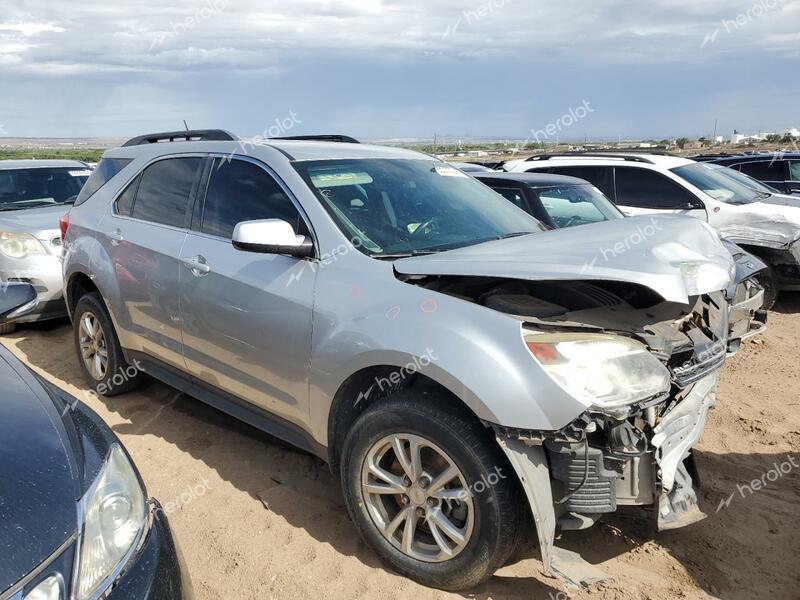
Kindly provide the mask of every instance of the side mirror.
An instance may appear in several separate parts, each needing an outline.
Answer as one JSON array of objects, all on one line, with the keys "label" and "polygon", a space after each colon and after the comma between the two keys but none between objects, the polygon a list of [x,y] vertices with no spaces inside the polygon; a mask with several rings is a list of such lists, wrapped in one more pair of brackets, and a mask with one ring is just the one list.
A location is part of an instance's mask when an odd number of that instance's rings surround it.
[{"label": "side mirror", "polygon": [[38,303],[38,295],[32,284],[11,282],[0,284],[0,324],[4,324],[12,321],[17,318],[21,317],[35,309]]},{"label": "side mirror", "polygon": [[267,219],[241,222],[236,225],[232,239],[233,246],[239,250],[258,253],[289,255],[298,258],[306,258],[312,255],[314,250],[312,240],[304,236],[295,234],[294,230],[290,224],[280,219]]}]

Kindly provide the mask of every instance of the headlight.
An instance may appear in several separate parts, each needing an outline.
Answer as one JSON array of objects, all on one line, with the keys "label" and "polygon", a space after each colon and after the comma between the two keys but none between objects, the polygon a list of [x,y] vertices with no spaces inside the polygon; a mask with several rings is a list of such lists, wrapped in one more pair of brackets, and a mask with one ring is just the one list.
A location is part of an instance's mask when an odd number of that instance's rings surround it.
[{"label": "headlight", "polygon": [[61,600],[63,597],[62,593],[63,587],[63,581],[60,575],[51,575],[44,580],[31,590],[24,596],[24,600]]},{"label": "headlight", "polygon": [[145,499],[138,479],[129,461],[119,445],[114,444],[110,451],[103,469],[92,487],[83,498],[85,520],[80,552],[77,595],[78,600],[87,600],[96,594],[99,585],[112,575],[120,564],[134,549],[145,529],[147,512]]},{"label": "headlight", "polygon": [[27,233],[19,233],[2,231],[0,234],[0,253],[12,258],[23,258],[29,255],[46,254],[46,251],[41,242],[32,235]]},{"label": "headlight", "polygon": [[524,339],[529,351],[555,381],[572,395],[593,407],[614,413],[633,403],[667,392],[670,388],[670,374],[667,368],[642,345],[634,340],[617,335],[568,333],[560,334],[534,334],[524,331]]}]

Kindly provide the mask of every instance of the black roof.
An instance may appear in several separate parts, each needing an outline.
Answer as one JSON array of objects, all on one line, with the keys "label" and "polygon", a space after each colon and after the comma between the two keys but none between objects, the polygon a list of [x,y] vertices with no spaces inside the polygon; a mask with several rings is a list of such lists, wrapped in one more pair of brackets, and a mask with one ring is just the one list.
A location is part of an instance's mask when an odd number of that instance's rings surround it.
[{"label": "black roof", "polygon": [[479,180],[493,180],[506,181],[518,183],[534,188],[552,187],[559,186],[566,186],[589,185],[589,182],[579,178],[561,175],[541,173],[514,173],[492,172],[471,173],[471,175]]}]

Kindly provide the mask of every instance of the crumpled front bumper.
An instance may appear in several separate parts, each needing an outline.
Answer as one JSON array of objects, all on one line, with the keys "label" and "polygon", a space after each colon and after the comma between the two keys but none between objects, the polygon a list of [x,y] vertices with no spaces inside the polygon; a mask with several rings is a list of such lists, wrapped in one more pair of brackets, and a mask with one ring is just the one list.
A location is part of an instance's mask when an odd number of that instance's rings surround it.
[{"label": "crumpled front bumper", "polygon": [[[569,468],[572,472],[585,470],[582,484],[564,488],[556,478],[556,462],[563,457],[553,454],[551,445],[518,436],[497,434],[497,440],[520,479],[532,512],[536,526],[545,574],[559,579],[569,585],[584,587],[608,578],[604,572],[587,562],[578,554],[556,546],[555,539],[559,525],[565,523],[564,518],[582,517],[590,524],[603,513],[613,512],[620,505],[655,506],[658,512],[658,529],[662,531],[687,526],[706,517],[699,508],[691,477],[685,465],[692,447],[702,435],[709,410],[715,405],[718,374],[716,370],[682,391],[682,395],[661,418],[649,435],[647,452],[625,460],[604,450],[600,461],[619,465],[619,476],[614,476],[612,466],[607,472],[579,461],[573,462]],[[587,508],[584,515],[569,515],[570,505]],[[569,502],[564,502],[568,495],[583,490],[583,498],[573,496]]]}]

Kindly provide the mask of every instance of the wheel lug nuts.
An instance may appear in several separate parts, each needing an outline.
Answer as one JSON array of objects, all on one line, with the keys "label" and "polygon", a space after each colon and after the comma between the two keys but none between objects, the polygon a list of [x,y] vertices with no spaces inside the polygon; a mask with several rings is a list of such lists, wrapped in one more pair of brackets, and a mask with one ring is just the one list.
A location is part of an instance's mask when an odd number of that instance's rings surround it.
[{"label": "wheel lug nuts", "polygon": [[425,489],[429,487],[430,483],[431,483],[429,478],[427,477],[422,477],[420,480],[419,484],[421,488]]},{"label": "wheel lug nuts", "polygon": [[423,517],[425,515],[425,511],[421,508],[418,508],[416,511],[416,515],[419,517]]},{"label": "wheel lug nuts", "polygon": [[433,507],[435,507],[437,503],[435,499],[433,498],[429,498],[427,501],[427,505],[432,508]]},{"label": "wheel lug nuts", "polygon": [[412,482],[411,481],[406,475],[403,480],[406,487],[410,486]]},{"label": "wheel lug nuts", "polygon": [[408,496],[404,495],[403,495],[401,499],[403,504],[408,504],[409,502],[410,501]]}]

